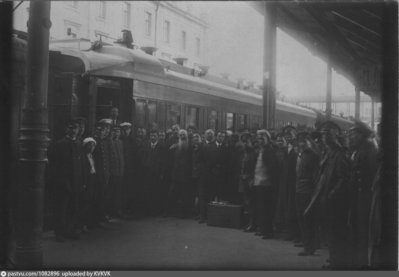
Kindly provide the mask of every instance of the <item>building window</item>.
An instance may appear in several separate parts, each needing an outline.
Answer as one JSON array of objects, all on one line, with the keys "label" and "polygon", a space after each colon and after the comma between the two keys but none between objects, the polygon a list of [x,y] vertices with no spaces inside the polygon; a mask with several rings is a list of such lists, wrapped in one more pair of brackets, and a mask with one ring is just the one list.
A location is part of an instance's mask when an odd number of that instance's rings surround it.
[{"label": "building window", "polygon": [[131,4],[129,3],[124,3],[123,8],[123,23],[125,27],[130,27],[131,15]]},{"label": "building window", "polygon": [[151,36],[152,19],[152,14],[150,12],[146,12],[145,15],[144,29],[146,37],[147,36]]},{"label": "building window", "polygon": [[164,39],[165,43],[170,43],[170,21],[165,20],[164,23]]},{"label": "building window", "polygon": [[186,32],[184,31],[182,31],[181,36],[181,50],[184,51],[186,50]]},{"label": "building window", "polygon": [[201,43],[200,38],[196,38],[196,56],[199,57],[200,57],[201,51],[200,52],[201,47]]},{"label": "building window", "polygon": [[102,1],[99,1],[98,4],[98,17],[102,19],[105,19],[106,17],[106,2]]},{"label": "building window", "polygon": [[75,38],[79,37],[79,33],[80,27],[81,25],[75,22],[69,21],[70,20],[66,20],[64,21],[65,33],[66,37],[71,38]]}]

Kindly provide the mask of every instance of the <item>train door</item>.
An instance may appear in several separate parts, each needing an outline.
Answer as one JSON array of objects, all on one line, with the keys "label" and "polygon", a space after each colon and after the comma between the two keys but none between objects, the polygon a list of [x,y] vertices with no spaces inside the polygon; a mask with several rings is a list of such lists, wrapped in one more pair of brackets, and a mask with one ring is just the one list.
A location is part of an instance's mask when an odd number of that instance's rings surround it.
[{"label": "train door", "polygon": [[50,73],[48,83],[48,110],[49,126],[50,134],[49,132],[50,139],[55,140],[61,139],[65,134],[65,128],[64,123],[69,119],[74,117],[81,116],[82,104],[80,89],[82,85],[82,78],[78,75],[71,73]]},{"label": "train door", "polygon": [[123,79],[110,79],[94,78],[92,81],[92,89],[91,93],[93,97],[90,104],[91,110],[89,117],[89,125],[92,126],[101,119],[110,117],[110,112],[112,107],[115,107],[119,109],[118,120],[120,123],[124,121],[132,122],[132,110],[134,106],[134,102],[132,96],[133,89],[132,88],[132,81]]}]

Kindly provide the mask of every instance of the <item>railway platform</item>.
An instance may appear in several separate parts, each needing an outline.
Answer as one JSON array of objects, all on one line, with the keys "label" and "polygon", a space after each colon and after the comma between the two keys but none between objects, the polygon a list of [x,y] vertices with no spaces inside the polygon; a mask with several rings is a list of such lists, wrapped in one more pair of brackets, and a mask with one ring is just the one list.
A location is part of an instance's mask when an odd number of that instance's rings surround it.
[{"label": "railway platform", "polygon": [[294,246],[293,242],[280,239],[263,240],[251,233],[246,233],[239,229],[234,229],[208,226],[204,224],[198,224],[194,219],[182,219],[167,217],[154,217],[130,220],[113,220],[105,225],[103,229],[95,229],[81,236],[80,240],[69,240],[62,243],[55,242],[53,232],[46,232],[43,239],[44,267],[48,269],[74,269],[133,270],[320,270],[327,257],[327,249],[319,249],[314,256],[302,257],[296,254],[302,250]]}]

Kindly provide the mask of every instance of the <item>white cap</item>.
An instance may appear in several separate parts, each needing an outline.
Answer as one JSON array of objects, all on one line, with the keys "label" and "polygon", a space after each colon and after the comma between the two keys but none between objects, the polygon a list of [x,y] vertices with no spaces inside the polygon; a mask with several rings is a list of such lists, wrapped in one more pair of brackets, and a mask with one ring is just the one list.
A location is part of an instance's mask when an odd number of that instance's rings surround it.
[{"label": "white cap", "polygon": [[112,119],[107,119],[109,118],[105,119],[101,119],[99,122],[99,123],[111,125],[112,123]]},{"label": "white cap", "polygon": [[132,124],[128,122],[124,122],[120,124],[120,127],[131,127],[132,125]]},{"label": "white cap", "polygon": [[88,144],[86,143],[93,142],[96,146],[96,141],[91,137],[88,137],[83,140],[83,145]]}]

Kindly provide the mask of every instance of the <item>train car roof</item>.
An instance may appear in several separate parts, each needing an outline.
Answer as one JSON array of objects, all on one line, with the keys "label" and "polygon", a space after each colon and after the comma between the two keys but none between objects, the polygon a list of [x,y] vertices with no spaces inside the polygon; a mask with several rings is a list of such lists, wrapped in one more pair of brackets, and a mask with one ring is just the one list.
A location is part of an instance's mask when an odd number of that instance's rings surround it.
[{"label": "train car roof", "polygon": [[[163,65],[157,58],[138,49],[131,49],[124,47],[105,45],[95,50],[90,49],[82,50],[76,47],[76,41],[70,40],[50,43],[50,50],[53,54],[61,54],[60,56],[68,56],[73,57],[81,61],[80,69],[76,70],[68,67],[68,71],[80,72],[86,74],[101,76],[137,79],[145,81],[149,81],[157,84],[166,85],[199,92],[228,99],[249,103],[260,106],[262,105],[262,96],[244,90],[236,89],[226,85],[206,80],[201,78],[179,73],[174,71],[165,71]],[[281,111],[292,112],[309,117],[316,118],[315,112],[309,109],[276,100],[276,108]],[[67,59],[63,62],[64,68],[74,64],[74,62]],[[54,62],[59,67],[60,63]],[[83,42],[80,39],[78,43]]]},{"label": "train car roof", "polygon": [[[160,61],[153,56],[147,54],[139,49],[131,49],[124,47],[104,45],[96,49],[81,50],[77,48],[73,48],[73,41],[61,41],[59,42],[50,42],[50,51],[54,54],[58,53],[65,56],[69,56],[77,58],[83,63],[83,67],[80,68],[81,73],[100,76],[118,77],[125,78],[134,78],[135,73],[149,74],[159,76],[164,76],[164,69]],[[65,68],[69,67],[68,61],[64,59],[65,61]]]},{"label": "train car roof", "polygon": [[[184,85],[184,83],[190,83],[193,87],[187,88],[195,91],[202,90],[199,92],[225,98],[249,103],[254,104],[260,106],[262,105],[262,96],[254,93],[243,90],[232,88],[228,86],[218,83],[213,82],[197,77],[187,75],[179,73],[172,71],[166,71],[166,79],[176,81],[180,81],[174,86]],[[311,117],[316,119],[316,114],[312,110],[308,109],[292,104],[276,100],[276,108],[281,111],[292,112],[302,115]]]}]

